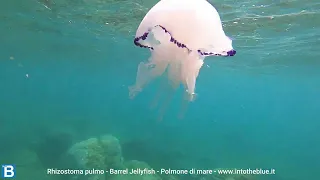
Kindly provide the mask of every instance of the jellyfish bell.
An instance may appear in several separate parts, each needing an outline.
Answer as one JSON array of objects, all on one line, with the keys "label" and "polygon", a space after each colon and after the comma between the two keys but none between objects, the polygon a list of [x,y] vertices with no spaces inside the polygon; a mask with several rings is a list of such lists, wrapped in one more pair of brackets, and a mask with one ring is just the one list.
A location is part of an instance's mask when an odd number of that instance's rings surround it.
[{"label": "jellyfish bell", "polygon": [[146,62],[142,62],[138,65],[138,69],[135,84],[129,88],[129,96],[133,98],[151,81],[160,76],[166,73],[170,86],[175,89],[181,84],[183,85],[189,101],[195,100],[195,84],[204,60],[208,56],[234,56],[236,53],[232,46],[232,41],[225,33],[223,29],[220,17],[216,9],[206,0],[162,0],[150,9],[141,22],[137,30],[134,42],[136,46],[149,49],[151,52],[151,56]]}]

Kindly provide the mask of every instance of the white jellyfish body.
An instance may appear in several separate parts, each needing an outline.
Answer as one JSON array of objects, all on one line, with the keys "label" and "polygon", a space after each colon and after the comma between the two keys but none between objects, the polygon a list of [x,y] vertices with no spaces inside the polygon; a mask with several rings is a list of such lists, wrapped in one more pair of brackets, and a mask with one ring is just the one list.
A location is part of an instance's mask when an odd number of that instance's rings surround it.
[{"label": "white jellyfish body", "polygon": [[206,56],[234,56],[236,53],[232,46],[232,40],[224,34],[219,14],[213,6],[205,0],[160,0],[146,15],[138,27],[134,41],[135,45],[141,47],[150,49],[151,55],[147,62],[142,62],[139,64],[135,84],[129,88],[129,97],[134,98],[149,82],[167,72],[167,77],[172,87],[176,88],[182,83],[187,93],[190,101],[194,100],[196,79],[203,64],[203,61]]}]

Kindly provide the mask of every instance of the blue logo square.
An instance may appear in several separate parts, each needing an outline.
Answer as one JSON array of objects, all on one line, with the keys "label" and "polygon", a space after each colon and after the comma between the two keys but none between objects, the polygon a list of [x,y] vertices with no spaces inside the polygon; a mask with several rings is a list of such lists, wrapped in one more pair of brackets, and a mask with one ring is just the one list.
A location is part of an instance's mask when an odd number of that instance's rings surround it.
[{"label": "blue logo square", "polygon": [[14,178],[15,176],[15,166],[13,165],[1,165],[1,178]]}]

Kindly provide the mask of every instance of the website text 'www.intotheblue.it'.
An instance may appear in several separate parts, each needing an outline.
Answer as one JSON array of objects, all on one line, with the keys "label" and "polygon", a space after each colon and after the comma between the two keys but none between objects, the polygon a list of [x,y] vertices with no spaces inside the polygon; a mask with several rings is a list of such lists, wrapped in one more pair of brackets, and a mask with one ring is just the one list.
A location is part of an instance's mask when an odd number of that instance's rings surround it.
[{"label": "website text 'www.intotheblue.it'", "polygon": [[218,169],[214,170],[214,173],[220,174],[224,174],[226,175],[230,174],[230,175],[234,174],[245,175],[271,175],[275,174],[275,169],[263,169],[259,168],[253,169],[250,168],[246,169],[239,169],[236,168],[232,169]]}]

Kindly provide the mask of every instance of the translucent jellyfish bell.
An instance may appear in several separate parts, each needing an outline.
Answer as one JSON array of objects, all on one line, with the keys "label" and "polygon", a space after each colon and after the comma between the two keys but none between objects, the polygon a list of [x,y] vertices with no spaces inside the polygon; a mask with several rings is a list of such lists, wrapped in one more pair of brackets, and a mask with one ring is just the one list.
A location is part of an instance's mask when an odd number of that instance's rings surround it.
[{"label": "translucent jellyfish bell", "polygon": [[[149,82],[166,73],[169,84],[174,90],[181,84],[183,85],[186,93],[187,100],[192,102],[195,98],[195,87],[197,78],[206,56],[234,56],[236,53],[232,46],[232,40],[224,34],[219,14],[213,6],[205,0],[161,0],[147,13],[137,29],[136,36],[134,40],[134,44],[139,47],[146,48],[151,51],[151,55],[147,62],[142,62],[138,65],[138,69],[135,84],[129,88],[129,94],[130,98],[134,98]],[[170,94],[166,97],[170,100]]]}]

